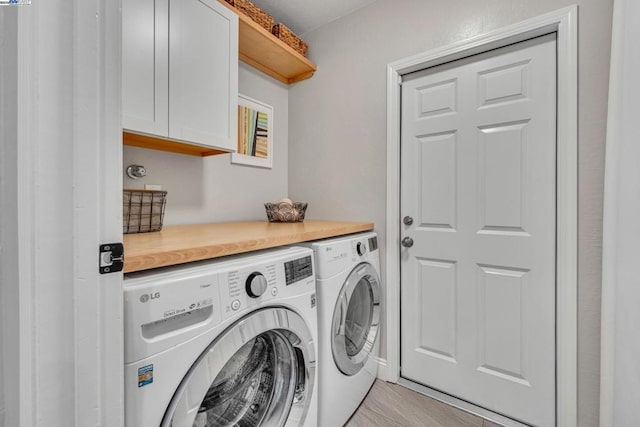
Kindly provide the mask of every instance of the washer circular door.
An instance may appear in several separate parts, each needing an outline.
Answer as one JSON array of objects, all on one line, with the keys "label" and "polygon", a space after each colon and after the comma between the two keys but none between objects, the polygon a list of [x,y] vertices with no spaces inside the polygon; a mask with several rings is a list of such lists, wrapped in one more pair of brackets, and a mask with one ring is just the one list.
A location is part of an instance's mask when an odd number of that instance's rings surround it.
[{"label": "washer circular door", "polygon": [[378,334],[380,315],[380,279],[375,269],[370,263],[361,263],[354,268],[343,285],[337,300],[333,316],[331,332],[333,358],[337,366],[342,373],[350,376],[359,372],[364,366],[370,356]]},{"label": "washer circular door", "polygon": [[214,340],[195,362],[177,389],[162,421],[161,427],[202,427],[231,426],[243,427],[270,426],[302,426],[307,413],[315,378],[315,354],[312,336],[301,316],[286,308],[266,308],[252,313],[237,322]]}]

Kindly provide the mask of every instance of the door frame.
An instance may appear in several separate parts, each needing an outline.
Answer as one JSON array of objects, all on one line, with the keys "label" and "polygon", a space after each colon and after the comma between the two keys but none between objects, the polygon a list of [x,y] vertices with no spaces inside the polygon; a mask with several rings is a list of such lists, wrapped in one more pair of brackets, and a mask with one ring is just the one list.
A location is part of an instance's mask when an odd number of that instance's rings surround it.
[{"label": "door frame", "polygon": [[[16,176],[7,177],[7,187],[16,191],[16,239],[9,248],[17,254],[16,281],[7,284],[14,297],[14,338],[9,344],[17,349],[19,357],[11,360],[9,384],[17,390],[16,405],[6,412],[11,425],[33,427],[44,417],[53,425],[123,426],[123,390],[122,273],[101,275],[98,271],[100,243],[122,242],[122,173],[121,82],[121,0],[100,0],[44,1],[34,0],[32,4],[20,6],[16,12],[17,30],[7,35],[7,42],[17,49],[16,77],[17,105],[17,122],[9,124],[18,137],[7,142],[16,153]],[[59,393],[54,381],[68,373],[74,386],[66,393]],[[52,295],[56,296],[54,304],[46,301]],[[53,71],[46,68],[52,64],[60,68]],[[64,111],[64,119],[53,113]],[[60,43],[65,36],[71,43]]]},{"label": "door frame", "polygon": [[380,364],[379,377],[389,382],[398,382],[400,375],[400,280],[400,189],[401,83],[403,75],[474,55],[539,36],[555,32],[557,36],[557,213],[556,298],[556,425],[575,427],[577,422],[577,231],[578,165],[577,161],[578,111],[577,97],[578,81],[578,38],[577,28],[578,11],[577,4],[527,20],[491,32],[390,63],[387,67],[387,142],[386,281],[386,303],[387,359]]}]

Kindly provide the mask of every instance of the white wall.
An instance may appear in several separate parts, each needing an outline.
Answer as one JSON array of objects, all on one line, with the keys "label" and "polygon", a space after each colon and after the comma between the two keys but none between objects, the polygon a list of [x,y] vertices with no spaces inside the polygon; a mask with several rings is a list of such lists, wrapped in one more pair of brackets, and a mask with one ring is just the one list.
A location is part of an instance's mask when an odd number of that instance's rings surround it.
[{"label": "white wall", "polygon": [[[240,62],[239,73],[239,92],[274,107],[274,158],[272,170],[229,163],[231,155],[227,154],[203,158],[125,146],[123,162],[123,188],[143,188],[145,184],[161,184],[168,192],[164,225],[262,219],[266,218],[263,203],[278,200],[288,194],[288,87]],[[124,172],[129,164],[145,165],[148,174],[144,179],[132,180]]]},{"label": "white wall", "polygon": [[309,218],[373,220],[379,233],[384,271],[386,206],[385,186],[386,148],[386,64],[390,62],[486,32],[575,3],[579,4],[579,318],[579,426],[594,426],[598,424],[600,305],[603,170],[612,0],[487,0],[483,1],[469,0],[379,0],[373,4],[304,36],[310,47],[310,58],[318,64],[318,70],[313,78],[291,86],[289,98],[290,109],[289,180],[290,195],[293,199],[309,201]]},{"label": "white wall", "polygon": [[637,133],[637,122],[640,115],[640,83],[637,77],[640,72],[640,51],[636,45],[640,35],[640,3],[636,0],[616,0],[614,12],[610,89],[608,118],[605,186],[602,311],[602,350],[601,427],[608,427],[637,425],[640,418],[640,371],[638,364],[640,345],[637,328],[640,323],[640,288],[638,284],[637,268],[639,251],[638,245],[640,206],[640,170],[637,165],[640,154]]},{"label": "white wall", "polygon": [[17,317],[17,206],[17,172],[16,168],[17,160],[17,128],[16,123],[17,81],[17,16],[15,8],[0,8],[0,427],[15,425],[17,414],[15,410],[10,410],[7,414],[7,408],[17,408],[17,394],[14,387],[18,384],[17,372],[18,348],[17,323],[9,320]]}]

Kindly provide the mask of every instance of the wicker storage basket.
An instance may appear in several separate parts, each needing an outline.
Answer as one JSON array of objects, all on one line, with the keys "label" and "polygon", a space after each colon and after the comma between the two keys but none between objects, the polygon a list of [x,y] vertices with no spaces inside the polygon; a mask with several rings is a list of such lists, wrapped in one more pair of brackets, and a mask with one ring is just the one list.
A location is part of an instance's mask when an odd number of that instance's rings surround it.
[{"label": "wicker storage basket", "polygon": [[160,231],[162,228],[163,219],[165,208],[167,191],[163,191],[131,189],[125,189],[123,192],[123,233],[126,234],[147,232]]},{"label": "wicker storage basket", "polygon": [[266,214],[269,222],[303,222],[308,204],[300,202],[295,202],[291,204],[287,203],[280,202],[276,203],[265,203]]},{"label": "wicker storage basket", "polygon": [[272,32],[276,37],[285,42],[285,43],[304,56],[305,56],[308,48],[307,44],[282,23],[278,23],[277,25],[273,26]]},{"label": "wicker storage basket", "polygon": [[226,2],[233,6],[238,10],[269,31],[271,31],[275,21],[273,17],[263,11],[251,2],[247,0],[226,0]]}]

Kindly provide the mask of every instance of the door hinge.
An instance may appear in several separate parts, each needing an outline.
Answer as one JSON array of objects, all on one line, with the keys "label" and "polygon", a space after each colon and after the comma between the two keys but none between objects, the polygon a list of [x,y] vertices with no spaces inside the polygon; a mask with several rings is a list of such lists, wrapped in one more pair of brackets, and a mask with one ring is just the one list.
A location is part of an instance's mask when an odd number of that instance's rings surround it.
[{"label": "door hinge", "polygon": [[102,244],[99,248],[99,270],[100,274],[104,274],[118,272],[123,270],[124,262],[124,247],[122,243],[111,243],[109,244]]}]

